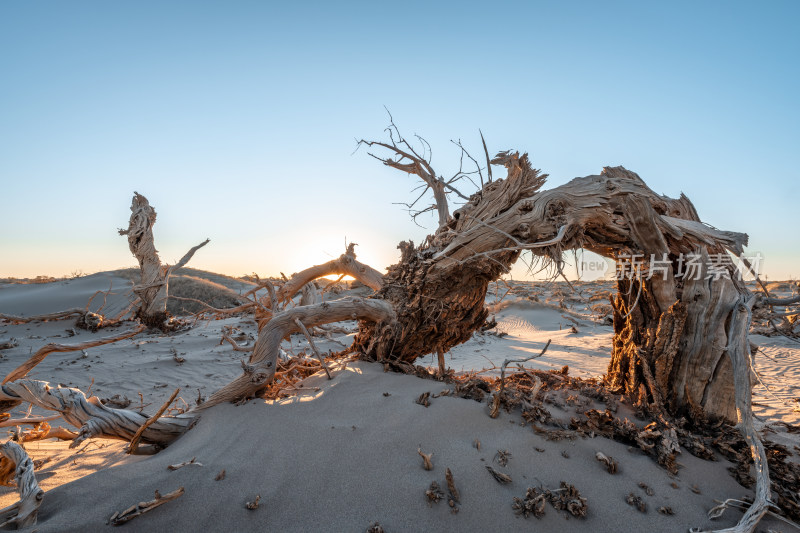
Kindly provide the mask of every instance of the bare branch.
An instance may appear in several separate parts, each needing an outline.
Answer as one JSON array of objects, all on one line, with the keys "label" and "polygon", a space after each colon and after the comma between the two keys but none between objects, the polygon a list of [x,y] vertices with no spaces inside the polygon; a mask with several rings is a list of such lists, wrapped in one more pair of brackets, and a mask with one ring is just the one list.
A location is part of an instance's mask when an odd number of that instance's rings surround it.
[{"label": "bare branch", "polygon": [[191,259],[196,252],[210,242],[210,239],[206,239],[205,241],[193,247],[174,265],[170,266],[167,275],[167,277],[174,271],[186,265]]},{"label": "bare branch", "polygon": [[285,302],[289,300],[309,282],[326,275],[335,274],[347,274],[376,291],[383,285],[383,275],[374,269],[357,261],[354,249],[356,243],[350,243],[345,253],[336,259],[323,264],[314,266],[293,275],[277,292],[277,300]]},{"label": "bare branch", "polygon": [[116,342],[133,337],[146,329],[144,325],[140,325],[135,329],[116,335],[70,345],[50,343],[41,348],[24,363],[7,375],[2,382],[3,384],[23,378],[25,376],[51,353],[56,352],[67,352],[87,349]]}]

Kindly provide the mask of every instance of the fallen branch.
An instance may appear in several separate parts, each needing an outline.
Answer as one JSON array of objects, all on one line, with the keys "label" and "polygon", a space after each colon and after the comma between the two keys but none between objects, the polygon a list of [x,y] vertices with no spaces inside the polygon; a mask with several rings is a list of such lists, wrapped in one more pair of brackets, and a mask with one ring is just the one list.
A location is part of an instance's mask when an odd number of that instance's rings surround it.
[{"label": "fallen branch", "polygon": [[25,418],[19,419],[14,419],[6,420],[0,423],[0,428],[9,427],[28,424],[29,425],[35,425],[54,420],[59,418],[62,416],[59,414],[46,417]]},{"label": "fallen branch", "polygon": [[19,440],[22,442],[28,442],[47,439],[54,438],[64,441],[71,441],[75,439],[79,436],[78,433],[73,432],[60,426],[52,427],[46,422],[36,426],[29,431],[23,432],[19,435]]},{"label": "fallen branch", "polygon": [[168,470],[173,471],[177,470],[185,466],[192,465],[199,466],[203,467],[203,464],[196,461],[196,457],[193,457],[191,460],[180,463],[166,466]]},{"label": "fallen branch", "polygon": [[[741,500],[731,498],[721,502],[718,500],[713,500],[719,504],[708,511],[708,517],[713,520],[721,517],[727,508],[733,508],[746,511],[750,505],[749,503]],[[769,510],[765,512],[772,517],[782,521],[800,531],[800,525],[772,511]]]},{"label": "fallen branch", "polygon": [[50,353],[59,352],[66,352],[82,350],[116,342],[133,337],[145,329],[145,325],[140,325],[134,330],[128,331],[117,335],[84,342],[76,344],[59,344],[51,343],[44,346],[40,349],[24,363],[7,375],[4,379],[2,383],[3,384],[23,378],[36,366],[44,360]]},{"label": "fallen branch", "polygon": [[350,243],[345,253],[338,258],[327,263],[314,266],[293,275],[277,292],[278,299],[284,302],[288,301],[308,283],[323,276],[334,274],[347,274],[374,290],[378,290],[383,284],[383,275],[374,269],[357,261],[354,249],[357,243]]},{"label": "fallen branch", "polygon": [[168,298],[174,300],[191,302],[203,305],[207,309],[205,309],[199,313],[211,312],[218,314],[233,314],[238,312],[242,312],[256,306],[256,302],[248,302],[232,308],[216,308],[203,301],[194,298],[182,297],[178,297],[173,295],[169,295]]},{"label": "fallen branch", "polygon": [[243,365],[244,373],[224,387],[213,394],[200,406],[195,410],[202,410],[220,403],[254,397],[256,393],[264,389],[271,383],[275,376],[280,345],[284,338],[301,330],[294,319],[298,319],[307,327],[346,320],[361,320],[379,323],[391,323],[396,316],[389,302],[375,299],[356,298],[342,299],[310,306],[296,307],[276,314],[261,328],[249,361]]},{"label": "fallen branch", "polygon": [[[147,416],[135,411],[111,408],[102,404],[97,397],[88,398],[79,389],[63,387],[52,387],[47,382],[28,379],[21,379],[0,385],[0,400],[6,408],[24,402],[28,402],[41,408],[59,412],[68,423],[80,429],[77,438],[71,443],[71,447],[77,446],[87,439],[96,437],[122,439],[129,442],[147,420]],[[149,425],[141,436],[141,441],[150,444],[163,445],[170,442],[185,432],[195,420],[196,415],[189,413],[175,416],[163,417]]]},{"label": "fallen branch", "polygon": [[115,512],[110,519],[109,522],[115,526],[120,525],[129,521],[136,517],[148,512],[168,502],[176,499],[184,494],[184,487],[181,487],[174,491],[162,496],[156,489],[154,499],[146,502],[141,502],[132,506],[121,513]]},{"label": "fallen branch", "polygon": [[5,320],[17,323],[27,323],[37,321],[58,320],[67,318],[78,315],[83,315],[86,311],[81,308],[74,308],[72,309],[46,314],[30,316],[27,317],[3,314],[0,314],[0,320]]},{"label": "fallen branch", "polygon": [[222,339],[230,343],[235,351],[244,352],[252,352],[253,347],[245,347],[241,346],[233,339],[227,333],[223,332],[222,335]]}]

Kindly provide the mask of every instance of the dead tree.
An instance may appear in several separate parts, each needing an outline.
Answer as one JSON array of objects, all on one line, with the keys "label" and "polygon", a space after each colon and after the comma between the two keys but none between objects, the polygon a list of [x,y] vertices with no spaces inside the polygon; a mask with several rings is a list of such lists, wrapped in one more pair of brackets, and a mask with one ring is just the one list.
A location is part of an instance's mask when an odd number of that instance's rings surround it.
[{"label": "dead tree", "polygon": [[209,243],[209,239],[190,249],[176,265],[162,265],[154,244],[152,228],[156,220],[156,212],[145,197],[135,192],[131,204],[131,215],[128,228],[119,230],[119,235],[127,235],[130,251],[138,260],[141,272],[141,282],[132,289],[141,301],[136,316],[146,325],[163,329],[168,327],[168,316],[166,308],[168,297],[168,281],[172,272],[188,263],[198,249]]},{"label": "dead tree", "polygon": [[647,279],[649,273],[643,270],[619,282],[620,291],[614,302],[616,318],[613,355],[607,378],[610,385],[646,403],[676,411],[697,408],[708,414],[736,419],[732,366],[727,350],[731,314],[741,299],[751,296],[745,286],[726,270],[727,278],[709,279],[703,270],[698,281],[677,277],[679,257],[690,253],[722,254],[728,250],[739,256],[748,238],[743,234],[716,230],[702,223],[688,198],[673,199],[654,193],[638,175],[621,167],[606,167],[600,175],[577,178],[555,189],[540,191],[546,176],[533,169],[526,154],[502,152],[489,163],[507,168],[507,178],[487,183],[441,227],[420,246],[401,242],[402,260],[390,268],[374,298],[390,302],[398,317],[394,323],[362,324],[352,349],[374,360],[399,359],[409,363],[430,352],[445,351],[467,340],[486,320],[485,298],[488,284],[507,272],[524,249],[560,270],[564,251],[582,248],[622,261],[627,257],[655,257],[663,261],[664,271]]},{"label": "dead tree", "polygon": [[[408,362],[435,351],[441,353],[469,338],[488,318],[484,303],[488,284],[507,272],[525,249],[561,273],[563,252],[583,248],[630,265],[630,275],[621,277],[614,301],[614,345],[606,383],[629,396],[653,414],[684,414],[690,418],[723,417],[737,422],[752,451],[757,481],[756,500],[734,531],[751,531],[766,511],[771,492],[765,451],[754,429],[751,408],[751,358],[747,338],[755,299],[738,275],[729,254],[741,257],[748,238],[745,234],[718,230],[702,223],[692,203],[683,194],[678,200],[654,193],[638,175],[621,167],[607,167],[599,174],[576,179],[553,189],[541,191],[546,177],[532,167],[526,153],[504,151],[486,164],[505,166],[507,178],[486,183],[474,195],[419,246],[401,242],[402,259],[390,269],[374,299],[390,303],[396,317],[395,321],[362,322],[351,349],[374,361],[397,360]],[[434,172],[429,162],[391,137],[391,143],[361,143],[381,147],[400,159],[377,157],[387,165],[420,176],[429,187]],[[688,277],[681,260],[691,254],[700,258],[698,271]],[[440,214],[448,212],[446,195],[434,195]],[[710,272],[709,255],[717,256],[722,264]],[[651,260],[636,265],[635,257]],[[653,263],[660,267],[654,276]]]},{"label": "dead tree", "polygon": [[[271,317],[259,331],[258,338],[242,375],[210,396],[203,405],[178,417],[163,417],[147,428],[142,440],[162,445],[180,435],[203,410],[219,403],[253,397],[265,389],[275,377],[280,344],[289,335],[318,325],[345,320],[359,320],[359,331],[350,350],[373,360],[411,362],[434,351],[442,353],[471,337],[486,321],[485,298],[488,284],[502,276],[526,249],[560,273],[565,251],[583,248],[631,265],[630,275],[619,280],[619,292],[613,302],[615,335],[612,358],[606,378],[608,385],[625,393],[655,414],[713,415],[736,420],[752,451],[757,483],[755,501],[734,531],[751,531],[767,509],[771,489],[764,450],[753,426],[751,407],[751,362],[747,337],[755,299],[729,265],[711,276],[705,262],[695,278],[679,275],[684,254],[697,254],[700,258],[731,253],[740,257],[748,238],[744,234],[717,230],[702,223],[688,197],[673,199],[654,193],[638,175],[621,167],[606,167],[600,174],[575,179],[551,190],[540,190],[547,177],[532,167],[527,155],[506,151],[487,161],[487,182],[478,166],[482,186],[468,198],[453,188],[454,181],[468,175],[460,170],[448,181],[435,173],[428,159],[410,146],[392,124],[389,143],[363,143],[390,151],[391,157],[377,157],[389,166],[419,176],[433,192],[439,228],[418,247],[409,242],[400,243],[401,261],[373,281],[377,291],[369,298],[344,299],[280,311],[278,302],[287,300],[316,277],[346,270],[314,267],[283,285],[280,299],[269,284]],[[22,379],[0,385],[0,400],[13,404],[24,400],[62,413],[65,419],[81,428],[79,439],[97,435],[128,438],[146,421],[144,415],[93,404],[75,389],[51,388],[45,383]],[[142,282],[137,291],[143,302],[143,314],[163,321],[169,268],[161,266],[154,248],[151,229],[156,213],[138,193],[134,198],[130,228],[125,232],[142,268]],[[657,277],[650,268],[634,267],[634,257],[658,258],[660,267]],[[459,196],[467,202],[450,215],[447,194]],[[505,179],[492,180],[491,165],[506,167]],[[183,265],[202,244],[191,250],[177,266]]]}]

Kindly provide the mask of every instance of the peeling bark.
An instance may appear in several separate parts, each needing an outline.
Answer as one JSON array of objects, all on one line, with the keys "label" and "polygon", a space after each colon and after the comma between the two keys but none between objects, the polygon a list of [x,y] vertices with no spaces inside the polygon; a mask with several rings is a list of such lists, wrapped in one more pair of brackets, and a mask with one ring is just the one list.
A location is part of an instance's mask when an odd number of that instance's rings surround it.
[{"label": "peeling bark", "polygon": [[138,260],[141,272],[141,282],[133,287],[133,292],[142,300],[136,315],[145,325],[162,329],[167,328],[168,315],[166,308],[168,297],[168,285],[169,277],[173,271],[187,264],[197,250],[209,243],[208,239],[189,250],[179,262],[172,266],[162,264],[154,244],[152,228],[156,220],[156,212],[144,196],[134,192],[131,208],[132,213],[129,222],[128,228],[119,230],[119,235],[127,235],[130,251]]},{"label": "peeling bark", "polygon": [[637,399],[644,389],[646,404],[660,407],[668,397],[670,411],[700,408],[710,415],[734,418],[733,377],[725,349],[726,321],[741,290],[729,280],[682,281],[676,278],[678,256],[704,249],[711,253],[741,253],[748,236],[714,229],[701,223],[693,205],[684,195],[675,200],[652,192],[638,175],[621,167],[605,168],[601,174],[577,179],[551,190],[539,191],[546,177],[531,167],[526,154],[503,152],[491,164],[506,166],[507,178],[488,183],[441,228],[418,247],[401,242],[402,260],[391,268],[375,298],[391,302],[399,318],[392,324],[361,324],[352,349],[373,360],[398,359],[408,362],[432,352],[444,352],[467,339],[486,321],[484,303],[487,285],[509,269],[522,250],[530,250],[543,261],[560,269],[563,251],[583,248],[614,259],[633,254],[667,260],[663,272],[644,280],[646,272],[619,281],[619,292],[615,300],[615,334],[614,349],[607,382]]}]

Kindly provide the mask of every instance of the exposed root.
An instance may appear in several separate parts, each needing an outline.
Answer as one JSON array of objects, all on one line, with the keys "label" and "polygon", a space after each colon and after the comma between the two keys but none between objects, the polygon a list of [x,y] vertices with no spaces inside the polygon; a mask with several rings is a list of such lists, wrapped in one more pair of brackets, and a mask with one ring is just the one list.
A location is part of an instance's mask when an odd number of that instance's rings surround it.
[{"label": "exposed root", "polygon": [[38,511],[44,496],[44,491],[40,489],[34,473],[34,464],[23,448],[13,441],[0,444],[0,453],[3,457],[3,462],[7,462],[8,466],[14,470],[14,477],[20,497],[19,502],[0,510],[0,519],[4,519],[0,529],[10,524],[20,528],[36,524]]}]

